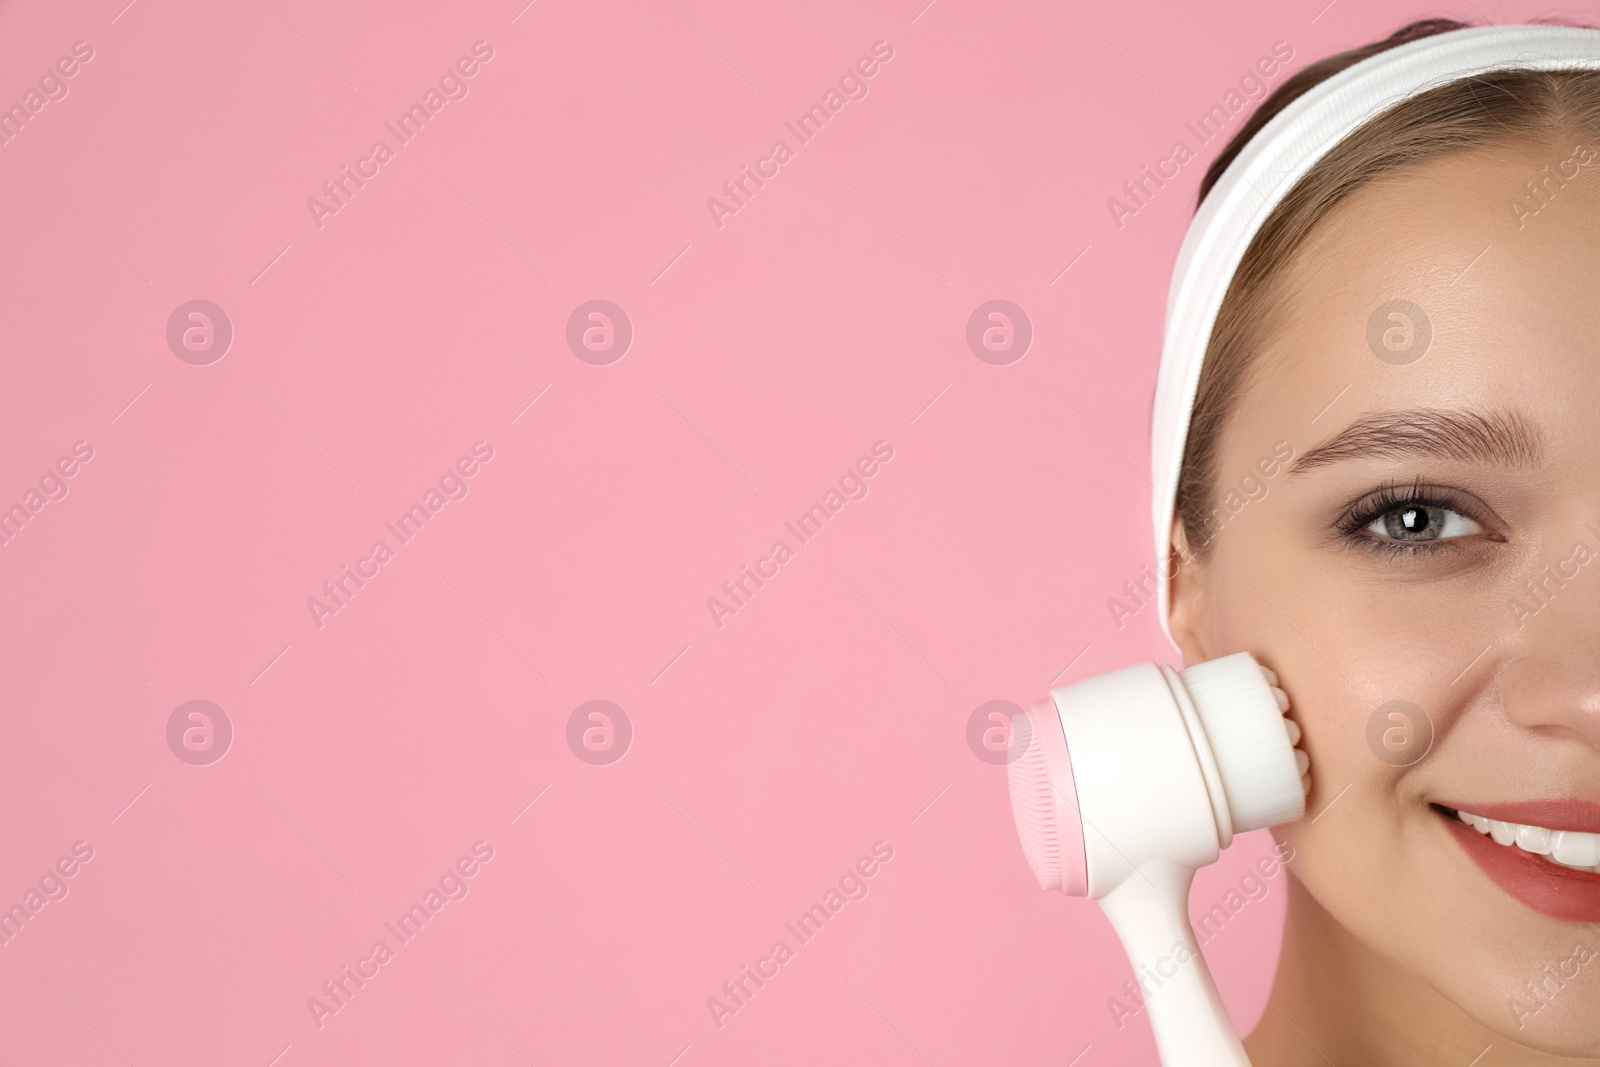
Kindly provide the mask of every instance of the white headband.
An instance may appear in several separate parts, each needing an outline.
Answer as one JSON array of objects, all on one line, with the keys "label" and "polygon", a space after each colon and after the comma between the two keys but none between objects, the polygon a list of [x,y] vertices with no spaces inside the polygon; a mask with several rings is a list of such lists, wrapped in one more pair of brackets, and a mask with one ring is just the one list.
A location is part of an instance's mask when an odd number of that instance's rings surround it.
[{"label": "white headband", "polygon": [[1169,638],[1169,571],[1176,488],[1201,370],[1218,310],[1248,246],[1278,203],[1326,153],[1351,133],[1392,106],[1432,88],[1476,74],[1505,69],[1549,70],[1600,67],[1600,30],[1533,25],[1473,27],[1411,41],[1361,61],[1308,90],[1262,127],[1223,172],[1190,224],[1177,261],[1169,294],[1165,336],[1152,413],[1152,462],[1159,618]]}]

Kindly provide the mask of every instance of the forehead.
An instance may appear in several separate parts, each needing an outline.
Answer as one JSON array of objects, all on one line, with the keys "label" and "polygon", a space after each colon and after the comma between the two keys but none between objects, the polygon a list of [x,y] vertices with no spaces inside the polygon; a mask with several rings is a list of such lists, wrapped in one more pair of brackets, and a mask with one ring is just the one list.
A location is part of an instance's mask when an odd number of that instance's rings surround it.
[{"label": "forehead", "polygon": [[1259,448],[1262,439],[1311,446],[1363,411],[1424,407],[1514,407],[1547,424],[1558,440],[1565,430],[1587,434],[1588,446],[1600,452],[1600,435],[1592,430],[1600,399],[1600,146],[1566,135],[1413,166],[1357,192],[1326,217],[1280,275],[1257,363],[1229,431],[1239,447]]}]

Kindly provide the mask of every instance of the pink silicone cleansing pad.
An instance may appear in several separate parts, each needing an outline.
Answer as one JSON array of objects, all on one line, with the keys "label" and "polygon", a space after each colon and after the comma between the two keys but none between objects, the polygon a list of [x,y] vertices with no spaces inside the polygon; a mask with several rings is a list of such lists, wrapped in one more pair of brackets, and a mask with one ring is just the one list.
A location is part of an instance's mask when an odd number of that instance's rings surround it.
[{"label": "pink silicone cleansing pad", "polygon": [[1023,851],[1042,888],[1080,896],[1087,894],[1088,878],[1083,831],[1071,761],[1057,707],[1052,697],[1045,697],[1014,718],[1013,738],[1026,744],[1024,752],[1009,764],[1008,773],[1013,811]]}]

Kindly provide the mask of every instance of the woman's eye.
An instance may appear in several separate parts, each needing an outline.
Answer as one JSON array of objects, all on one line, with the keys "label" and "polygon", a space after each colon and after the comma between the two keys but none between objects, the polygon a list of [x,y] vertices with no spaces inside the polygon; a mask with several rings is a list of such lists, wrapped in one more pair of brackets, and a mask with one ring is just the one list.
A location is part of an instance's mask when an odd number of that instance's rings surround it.
[{"label": "woman's eye", "polygon": [[1483,532],[1478,523],[1457,511],[1442,507],[1419,504],[1407,504],[1395,507],[1381,515],[1366,527],[1365,531],[1383,539],[1401,542],[1426,542],[1471,535]]}]

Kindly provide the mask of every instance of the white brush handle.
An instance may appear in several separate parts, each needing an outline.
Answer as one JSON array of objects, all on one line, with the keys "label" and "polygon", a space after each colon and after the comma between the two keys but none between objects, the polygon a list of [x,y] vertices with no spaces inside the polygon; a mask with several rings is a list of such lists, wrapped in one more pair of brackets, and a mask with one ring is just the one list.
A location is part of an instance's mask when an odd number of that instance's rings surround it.
[{"label": "white brush handle", "polygon": [[[1224,1008],[1189,921],[1187,907],[1194,869],[1155,859],[1139,866],[1123,883],[1097,901],[1118,934],[1139,979],[1152,974],[1162,984],[1146,993],[1145,1006],[1163,1067],[1250,1067],[1250,1062]],[[1180,964],[1174,948],[1185,945],[1192,957]]]}]

